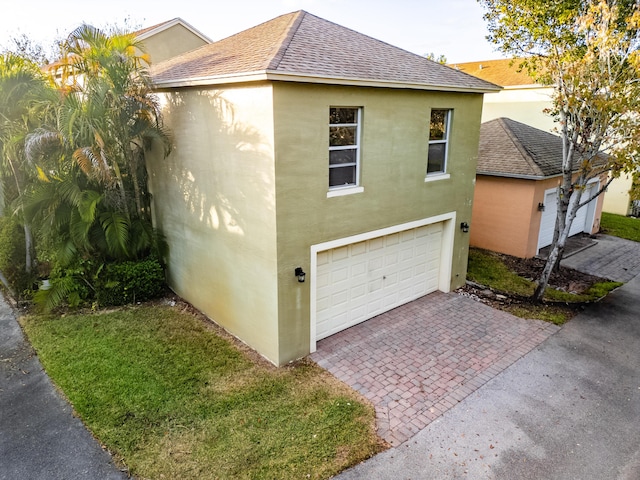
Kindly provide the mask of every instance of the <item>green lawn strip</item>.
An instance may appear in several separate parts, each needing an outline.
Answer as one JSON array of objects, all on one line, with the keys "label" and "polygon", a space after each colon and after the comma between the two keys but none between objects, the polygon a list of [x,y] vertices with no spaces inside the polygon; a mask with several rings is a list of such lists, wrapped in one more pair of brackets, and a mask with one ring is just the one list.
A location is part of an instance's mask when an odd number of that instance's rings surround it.
[{"label": "green lawn strip", "polygon": [[[535,282],[522,277],[510,270],[500,259],[498,255],[479,249],[471,248],[469,254],[469,260],[467,278],[474,282],[488,287],[494,290],[508,294],[513,294],[523,297],[528,297],[532,295],[536,286]],[[552,322],[559,325],[567,321],[574,313],[570,304],[565,307],[557,305],[535,305],[524,303],[516,306],[510,306],[505,308],[514,315],[525,318],[534,318]],[[595,284],[581,294],[577,294],[554,289],[548,287],[545,291],[544,300],[552,302],[561,302],[577,304],[597,300],[623,284],[619,282],[601,282]]]},{"label": "green lawn strip", "polygon": [[636,218],[619,215],[603,212],[601,219],[601,232],[610,235],[638,242],[640,242],[640,219]]},{"label": "green lawn strip", "polygon": [[513,293],[522,296],[530,296],[534,293],[535,287],[534,283],[520,276],[509,270],[505,264],[495,255],[490,252],[477,249],[471,247],[469,255],[467,278],[472,281],[489,287],[498,291]]},{"label": "green lawn strip", "polygon": [[277,369],[249,359],[229,342],[216,334],[198,318],[170,307],[143,306],[102,314],[22,317],[21,321],[46,370],[72,403],[87,427],[139,478],[326,478],[376,453],[381,448],[374,430],[374,410],[357,399],[354,393],[315,365],[303,362],[290,367]]}]

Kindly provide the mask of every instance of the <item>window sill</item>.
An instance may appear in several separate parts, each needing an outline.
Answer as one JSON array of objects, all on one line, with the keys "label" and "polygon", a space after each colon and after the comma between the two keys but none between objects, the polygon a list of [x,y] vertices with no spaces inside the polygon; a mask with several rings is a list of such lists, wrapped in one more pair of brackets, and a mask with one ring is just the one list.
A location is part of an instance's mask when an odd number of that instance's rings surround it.
[{"label": "window sill", "polygon": [[364,191],[364,187],[360,186],[354,186],[352,187],[346,187],[334,189],[327,192],[327,198],[349,195],[354,194],[361,193]]},{"label": "window sill", "polygon": [[438,173],[436,174],[428,174],[425,178],[425,183],[434,181],[445,180],[450,178],[450,174],[446,173]]}]

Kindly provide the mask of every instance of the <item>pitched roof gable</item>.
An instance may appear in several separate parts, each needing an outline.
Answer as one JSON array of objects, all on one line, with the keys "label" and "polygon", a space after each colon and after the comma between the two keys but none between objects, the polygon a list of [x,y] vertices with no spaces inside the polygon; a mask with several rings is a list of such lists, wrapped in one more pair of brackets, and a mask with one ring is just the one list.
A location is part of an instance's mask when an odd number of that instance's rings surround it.
[{"label": "pitched roof gable", "polygon": [[270,79],[298,81],[313,81],[325,83],[382,86],[439,90],[483,92],[500,90],[496,85],[458,71],[318,17],[304,11],[297,11],[279,17],[219,41],[158,64],[151,71],[157,86],[167,87],[224,83],[232,81]]},{"label": "pitched roof gable", "polygon": [[478,174],[531,178],[543,178],[562,174],[562,142],[561,137],[507,118],[499,118],[482,124],[480,130],[479,155],[477,169]]},{"label": "pitched roof gable", "polygon": [[178,17],[140,30],[132,33],[140,40],[143,40],[155,34],[163,31],[175,25],[181,25],[195,35],[199,37],[207,43],[212,43],[211,39],[182,19]]},{"label": "pitched roof gable", "polygon": [[450,66],[461,71],[501,86],[505,87],[514,86],[535,85],[537,83],[523,70],[519,70],[519,66],[518,59],[501,59],[497,60],[492,60],[451,64]]}]

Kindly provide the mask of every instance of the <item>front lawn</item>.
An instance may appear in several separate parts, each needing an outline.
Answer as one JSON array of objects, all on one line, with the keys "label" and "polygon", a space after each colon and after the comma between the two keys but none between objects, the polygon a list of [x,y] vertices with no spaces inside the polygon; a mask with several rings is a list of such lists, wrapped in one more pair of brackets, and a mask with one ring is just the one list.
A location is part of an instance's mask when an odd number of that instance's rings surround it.
[{"label": "front lawn", "polygon": [[[482,297],[494,306],[507,311],[519,317],[545,320],[560,325],[576,314],[576,307],[583,303],[597,300],[622,284],[601,279],[562,267],[559,273],[553,275],[549,285],[545,291],[543,304],[532,304],[528,299],[534,292],[536,285],[535,280],[544,262],[538,259],[520,259],[475,248],[470,248],[467,279],[496,292]],[[484,290],[474,289],[472,293],[481,296]]]},{"label": "front lawn", "polygon": [[636,218],[619,215],[603,212],[601,219],[601,232],[610,235],[638,242],[640,242],[640,219]]},{"label": "front lawn", "polygon": [[81,418],[94,434],[132,474],[140,478],[193,479],[244,478],[249,479],[326,478],[373,455],[383,448],[375,432],[375,414],[372,407],[360,400],[353,391],[310,362],[302,362],[280,369],[246,353],[200,317],[183,308],[156,305],[125,308],[113,312],[55,316],[27,316],[20,319],[47,372],[68,398]]}]

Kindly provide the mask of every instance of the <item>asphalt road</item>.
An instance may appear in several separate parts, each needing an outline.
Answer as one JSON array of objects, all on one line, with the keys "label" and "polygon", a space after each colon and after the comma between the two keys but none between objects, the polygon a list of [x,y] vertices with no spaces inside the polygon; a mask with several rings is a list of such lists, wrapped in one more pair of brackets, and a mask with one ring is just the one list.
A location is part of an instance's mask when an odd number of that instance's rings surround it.
[{"label": "asphalt road", "polygon": [[339,475],[339,480],[358,479],[467,479],[624,480],[640,480],[640,275],[596,305],[591,306],[544,343],[459,404],[403,445],[385,452]]}]

